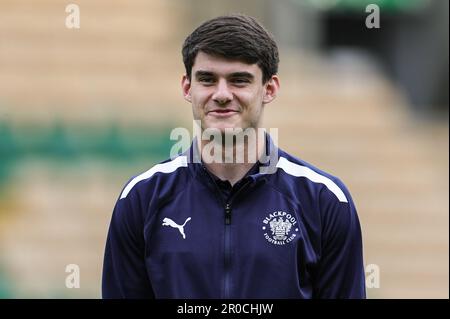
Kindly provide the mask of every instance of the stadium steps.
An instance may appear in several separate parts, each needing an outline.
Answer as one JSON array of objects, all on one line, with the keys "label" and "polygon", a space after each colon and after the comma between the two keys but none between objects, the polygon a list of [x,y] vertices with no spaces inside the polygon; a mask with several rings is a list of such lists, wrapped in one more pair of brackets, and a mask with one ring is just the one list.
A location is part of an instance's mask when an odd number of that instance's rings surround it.
[{"label": "stadium steps", "polygon": [[[3,216],[0,220],[0,244],[4,266],[8,273],[8,277],[14,284],[13,297],[46,297],[73,298],[84,297],[92,298],[100,296],[100,281],[106,235],[113,206],[120,190],[120,184],[125,182],[113,170],[96,166],[78,167],[78,175],[72,170],[53,170],[49,166],[32,164],[24,167],[14,182],[15,188],[21,190],[8,195],[10,205],[4,208]],[[65,267],[70,264],[77,264],[80,268],[80,289],[66,289],[65,284]],[[5,213],[13,211],[14,215]]]},{"label": "stadium steps", "polygon": [[[81,29],[66,29],[65,24],[65,3],[55,0],[46,0],[33,3],[23,0],[13,1],[5,0],[0,4],[0,89],[1,93],[0,106],[1,114],[14,115],[14,119],[20,121],[33,119],[44,122],[59,118],[63,120],[86,122],[98,122],[118,117],[125,122],[140,118],[136,114],[142,114],[147,121],[158,117],[167,120],[179,115],[170,106],[179,103],[180,89],[180,75],[183,69],[181,60],[180,47],[185,30],[179,26],[185,24],[186,14],[182,14],[187,3],[160,0],[152,1],[129,1],[125,6],[120,1],[90,0],[76,1],[80,8]],[[167,108],[167,112],[153,112],[162,108]]]}]

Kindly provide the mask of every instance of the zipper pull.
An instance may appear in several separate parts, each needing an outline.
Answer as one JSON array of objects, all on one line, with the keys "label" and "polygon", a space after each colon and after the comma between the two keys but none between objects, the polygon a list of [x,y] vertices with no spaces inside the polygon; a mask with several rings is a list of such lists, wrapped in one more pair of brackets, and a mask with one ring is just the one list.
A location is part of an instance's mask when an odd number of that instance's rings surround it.
[{"label": "zipper pull", "polygon": [[231,223],[231,208],[229,203],[227,203],[225,207],[225,223],[226,225],[230,225]]}]

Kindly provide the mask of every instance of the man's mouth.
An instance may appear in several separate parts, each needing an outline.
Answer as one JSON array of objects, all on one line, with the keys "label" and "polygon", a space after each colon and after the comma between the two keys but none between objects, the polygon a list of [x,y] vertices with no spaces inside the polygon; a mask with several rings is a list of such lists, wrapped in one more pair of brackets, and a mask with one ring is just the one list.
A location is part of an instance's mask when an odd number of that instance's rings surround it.
[{"label": "man's mouth", "polygon": [[228,109],[215,109],[217,110],[213,110],[209,112],[208,111],[208,115],[214,116],[217,117],[226,117],[231,116],[238,113],[236,110]]}]

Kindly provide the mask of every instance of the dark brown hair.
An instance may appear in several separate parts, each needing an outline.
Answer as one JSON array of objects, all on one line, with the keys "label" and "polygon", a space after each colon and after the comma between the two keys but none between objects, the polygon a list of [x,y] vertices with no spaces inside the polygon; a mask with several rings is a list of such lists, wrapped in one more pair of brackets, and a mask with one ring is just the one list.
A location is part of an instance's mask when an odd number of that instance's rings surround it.
[{"label": "dark brown hair", "polygon": [[183,60],[187,75],[190,79],[193,65],[198,52],[201,51],[207,54],[215,55],[232,60],[236,60],[251,64],[257,63],[263,74],[263,83],[266,83],[273,75],[277,74],[279,59],[277,46],[271,34],[260,24],[253,18],[249,16],[238,14],[222,16],[206,21],[193,31],[185,40],[182,49]]}]

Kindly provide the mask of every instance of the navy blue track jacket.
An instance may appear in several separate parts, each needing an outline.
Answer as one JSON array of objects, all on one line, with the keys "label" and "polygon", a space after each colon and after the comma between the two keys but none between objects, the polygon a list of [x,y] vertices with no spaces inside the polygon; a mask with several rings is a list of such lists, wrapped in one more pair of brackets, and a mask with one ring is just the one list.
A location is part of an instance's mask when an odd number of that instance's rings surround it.
[{"label": "navy blue track jacket", "polygon": [[192,154],[192,145],[189,152],[156,165],[146,172],[130,180],[123,190],[115,206],[108,234],[104,258],[102,288],[103,298],[365,298],[365,277],[363,264],[361,231],[356,209],[348,190],[340,180],[273,146],[272,140],[268,138],[269,147],[277,150],[276,172],[269,174],[253,169],[226,193],[202,163],[192,162],[186,154]]}]

